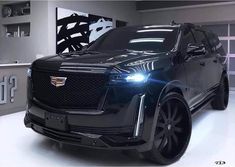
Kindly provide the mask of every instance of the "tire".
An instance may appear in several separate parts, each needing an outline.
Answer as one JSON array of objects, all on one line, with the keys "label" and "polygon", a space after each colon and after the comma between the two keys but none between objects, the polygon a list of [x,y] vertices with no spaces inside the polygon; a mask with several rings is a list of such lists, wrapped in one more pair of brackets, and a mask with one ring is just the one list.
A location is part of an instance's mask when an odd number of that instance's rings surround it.
[{"label": "tire", "polygon": [[226,74],[222,75],[221,79],[220,84],[216,92],[216,94],[212,102],[211,103],[212,108],[216,110],[225,110],[227,107],[229,99],[229,87],[228,78]]},{"label": "tire", "polygon": [[164,96],[160,102],[160,106],[155,110],[159,112],[155,133],[153,146],[151,150],[146,152],[142,153],[145,158],[158,164],[163,165],[168,165],[173,163],[180,159],[184,153],[189,143],[191,135],[192,124],[191,119],[191,114],[188,106],[182,95],[175,93],[169,93]]}]

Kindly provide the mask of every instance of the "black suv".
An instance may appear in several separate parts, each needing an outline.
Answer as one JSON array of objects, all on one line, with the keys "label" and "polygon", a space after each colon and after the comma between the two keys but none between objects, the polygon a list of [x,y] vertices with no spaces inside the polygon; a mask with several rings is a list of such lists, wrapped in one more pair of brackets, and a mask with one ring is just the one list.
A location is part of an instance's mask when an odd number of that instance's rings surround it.
[{"label": "black suv", "polygon": [[81,51],[42,58],[34,62],[28,72],[28,106],[24,124],[35,131],[59,142],[95,148],[109,149],[136,150],[149,159],[160,164],[170,164],[178,160],[186,150],[191,136],[191,115],[203,108],[206,104],[211,103],[213,109],[222,110],[227,108],[229,93],[229,85],[227,71],[226,55],[217,36],[211,32],[207,32],[200,27],[188,23],[186,24],[158,25],[127,27],[114,29],[106,33],[85,49]]}]

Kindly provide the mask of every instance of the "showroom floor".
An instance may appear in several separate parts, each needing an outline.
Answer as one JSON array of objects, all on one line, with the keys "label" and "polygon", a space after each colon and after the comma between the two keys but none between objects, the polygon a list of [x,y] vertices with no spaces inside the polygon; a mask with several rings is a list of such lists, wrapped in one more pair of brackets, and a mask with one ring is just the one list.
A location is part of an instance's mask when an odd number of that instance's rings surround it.
[{"label": "showroom floor", "polygon": [[[28,167],[47,167],[82,166],[101,165],[99,166],[108,165],[154,165],[154,164],[137,158],[134,156],[128,155],[118,151],[93,150],[65,145],[62,146],[24,127],[23,122],[24,112],[17,113],[0,117],[0,166],[3,167],[19,166]],[[198,166],[209,167],[217,166],[214,161],[225,161],[226,163],[223,167],[229,166],[227,167],[235,166],[235,135],[234,131],[235,127],[235,93],[230,93],[230,102],[226,111],[214,111],[210,109],[204,110],[196,115],[193,119],[193,131],[189,147],[180,161],[172,165],[176,167],[180,166],[200,167]]]}]

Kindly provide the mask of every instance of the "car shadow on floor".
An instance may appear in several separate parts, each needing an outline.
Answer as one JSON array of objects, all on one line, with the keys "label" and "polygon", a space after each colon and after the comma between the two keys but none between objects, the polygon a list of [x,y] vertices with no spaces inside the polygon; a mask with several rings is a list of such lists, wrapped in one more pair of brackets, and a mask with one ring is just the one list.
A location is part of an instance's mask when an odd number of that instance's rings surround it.
[{"label": "car shadow on floor", "polygon": [[212,109],[210,105],[206,106],[205,108],[198,111],[192,116],[192,124],[193,128],[194,126],[198,126],[196,125],[201,123],[200,122],[207,118],[210,114],[210,113],[214,111],[211,111]]},{"label": "car shadow on floor", "polygon": [[220,113],[224,111],[216,110],[212,109],[211,105],[209,103],[206,107],[196,112],[192,117],[192,126],[193,128],[199,124],[201,123],[199,122],[201,122],[208,119],[208,117],[209,117],[213,114]]},{"label": "car shadow on floor", "polygon": [[[82,165],[83,166],[88,164],[88,166],[94,165],[103,166],[121,166],[125,165],[130,166],[141,166],[152,165],[150,166],[156,165],[156,164],[149,162],[141,157],[139,157],[137,153],[133,152],[130,152],[126,153],[121,151],[117,151],[103,150],[86,148],[82,147],[63,144],[62,145],[55,141],[49,139],[45,137],[40,140],[37,144],[35,149],[43,149],[43,151],[47,151],[52,152],[58,157],[62,157],[63,161],[69,160],[68,161],[68,163],[73,162],[72,166],[73,165],[77,163]],[[59,161],[62,161],[61,158],[58,158]],[[69,163],[68,166],[70,166],[71,165]]]},{"label": "car shadow on floor", "polygon": [[[116,151],[102,150],[86,148],[75,146],[65,144],[61,145],[58,143],[45,137],[43,137],[38,140],[34,146],[35,151],[36,150],[40,150],[43,152],[51,152],[54,157],[57,161],[61,161],[61,163],[65,164],[68,166],[73,166],[77,164],[84,166],[88,165],[89,166],[95,165],[102,166],[145,166],[147,165],[152,166],[157,164],[155,164],[150,162],[140,157],[134,152],[128,153],[124,153],[121,151]],[[206,108],[200,111],[196,114],[194,115],[192,119],[193,129],[201,125],[199,124],[207,120],[208,118],[216,112],[222,112],[220,111],[212,110],[210,106],[207,106]]]}]

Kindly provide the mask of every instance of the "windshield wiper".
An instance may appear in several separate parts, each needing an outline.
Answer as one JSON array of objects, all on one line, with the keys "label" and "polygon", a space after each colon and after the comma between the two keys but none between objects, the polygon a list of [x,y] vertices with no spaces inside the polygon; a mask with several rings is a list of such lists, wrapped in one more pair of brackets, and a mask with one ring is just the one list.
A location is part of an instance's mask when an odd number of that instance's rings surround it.
[{"label": "windshield wiper", "polygon": [[92,50],[85,50],[84,49],[83,54],[99,54],[100,52]]},{"label": "windshield wiper", "polygon": [[81,54],[81,51],[72,51],[74,52],[62,53],[57,54],[62,57],[69,57],[75,54]]},{"label": "windshield wiper", "polygon": [[88,50],[83,50],[85,51],[76,51],[65,53],[60,53],[57,55],[67,57],[77,56],[81,56],[85,54],[96,54],[100,53],[100,52]]}]

